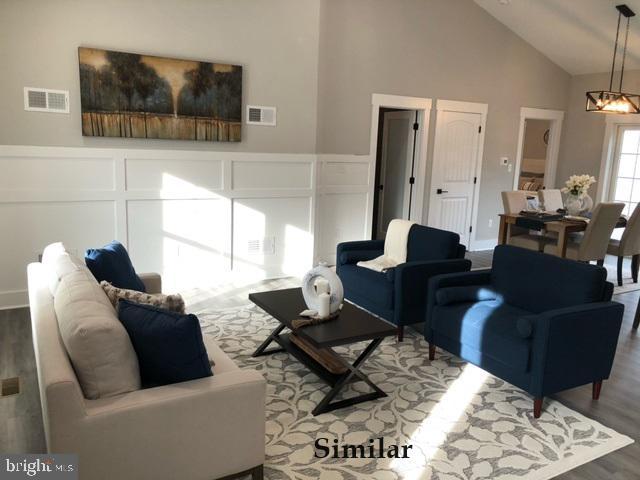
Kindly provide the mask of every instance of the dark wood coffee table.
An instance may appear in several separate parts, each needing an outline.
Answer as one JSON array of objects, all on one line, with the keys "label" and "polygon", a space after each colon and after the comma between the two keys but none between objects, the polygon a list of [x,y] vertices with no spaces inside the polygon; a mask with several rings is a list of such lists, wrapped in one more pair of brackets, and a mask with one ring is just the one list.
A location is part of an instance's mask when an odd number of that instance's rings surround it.
[{"label": "dark wood coffee table", "polygon": [[[339,317],[321,324],[307,326],[295,330],[295,334],[317,349],[328,348],[365,341],[370,341],[352,364],[339,355],[335,355],[345,368],[345,372],[341,374],[332,373],[291,341],[289,333],[281,334],[285,328],[292,330],[291,321],[300,317],[299,313],[307,308],[300,288],[293,288],[249,294],[249,299],[267,313],[277,319],[280,323],[252,355],[255,357],[285,351],[292,355],[332,388],[313,410],[313,415],[317,415],[337,409],[380,398],[387,395],[378,387],[361,371],[361,367],[386,336],[396,336],[397,328],[393,325],[380,319],[350,303],[345,302]],[[332,401],[348,383],[362,381],[374,391],[342,400]],[[272,342],[276,342],[280,347],[266,349]]]}]

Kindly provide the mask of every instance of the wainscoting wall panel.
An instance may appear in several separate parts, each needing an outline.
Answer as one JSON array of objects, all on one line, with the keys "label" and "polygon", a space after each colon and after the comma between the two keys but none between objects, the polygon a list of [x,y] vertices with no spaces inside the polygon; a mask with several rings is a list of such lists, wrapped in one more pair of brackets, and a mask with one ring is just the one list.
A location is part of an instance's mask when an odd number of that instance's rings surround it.
[{"label": "wainscoting wall panel", "polygon": [[346,241],[367,239],[371,237],[371,225],[369,218],[373,202],[370,196],[370,187],[375,166],[371,161],[371,157],[356,155],[332,155],[322,154],[318,156],[319,183],[317,187],[318,205],[317,217],[316,258],[320,261],[324,261],[334,265],[336,258],[336,247],[338,243]]},{"label": "wainscoting wall panel", "polygon": [[334,262],[336,245],[342,241],[370,238],[370,186],[372,171],[369,156],[341,155],[240,153],[191,151],[13,146],[0,146],[0,224],[2,228],[0,251],[0,309],[27,304],[26,266],[37,259],[47,244],[60,240],[80,257],[86,249],[117,239],[126,245],[138,270],[161,272],[166,292],[218,284],[227,278],[255,280],[286,275],[301,275],[317,261]]},{"label": "wainscoting wall panel", "polygon": [[26,265],[36,259],[48,243],[62,241],[75,253],[82,256],[85,249],[117,239],[126,245],[138,270],[161,272],[166,290],[179,290],[217,284],[227,276],[243,275],[253,280],[302,273],[313,265],[316,195],[316,154],[270,154],[161,150],[11,146],[0,146],[0,223],[3,232],[0,248],[0,309],[26,304]]}]

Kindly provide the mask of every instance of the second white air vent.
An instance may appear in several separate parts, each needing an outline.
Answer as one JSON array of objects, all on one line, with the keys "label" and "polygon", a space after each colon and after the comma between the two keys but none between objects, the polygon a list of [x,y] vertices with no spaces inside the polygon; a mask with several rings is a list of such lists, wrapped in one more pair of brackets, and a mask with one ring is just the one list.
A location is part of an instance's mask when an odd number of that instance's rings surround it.
[{"label": "second white air vent", "polygon": [[275,126],[276,124],[276,107],[258,106],[252,106],[248,105],[247,108],[246,120],[246,124],[252,125]]},{"label": "second white air vent", "polygon": [[253,239],[248,241],[247,248],[247,253],[253,255],[275,255],[275,237],[266,237],[262,239]]},{"label": "second white air vent", "polygon": [[33,111],[59,113],[69,113],[69,91],[47,89],[30,87],[24,87],[24,109],[28,111]]}]

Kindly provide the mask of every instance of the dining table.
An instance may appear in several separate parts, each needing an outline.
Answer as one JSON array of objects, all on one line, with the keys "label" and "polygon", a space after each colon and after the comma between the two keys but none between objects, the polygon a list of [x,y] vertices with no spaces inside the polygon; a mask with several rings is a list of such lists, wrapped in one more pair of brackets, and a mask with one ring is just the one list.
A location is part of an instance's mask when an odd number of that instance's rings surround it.
[{"label": "dining table", "polygon": [[[588,225],[587,221],[574,218],[566,218],[562,218],[549,221],[539,220],[542,226],[540,231],[553,232],[557,233],[557,238],[558,252],[560,257],[566,257],[567,246],[570,234],[585,231]],[[510,236],[510,228],[518,223],[518,219],[536,220],[536,216],[524,213],[504,213],[499,214],[500,220],[499,229],[498,244],[507,244]],[[615,228],[622,228],[626,226],[626,219],[621,216]]]}]

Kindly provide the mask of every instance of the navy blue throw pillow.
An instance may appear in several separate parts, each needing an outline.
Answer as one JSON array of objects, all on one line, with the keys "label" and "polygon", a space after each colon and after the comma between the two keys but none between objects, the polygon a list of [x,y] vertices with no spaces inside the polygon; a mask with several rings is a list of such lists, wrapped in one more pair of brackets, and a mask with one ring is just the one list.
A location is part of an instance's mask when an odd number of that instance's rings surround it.
[{"label": "navy blue throw pillow", "polygon": [[139,291],[146,292],[144,284],[136,273],[126,249],[120,242],[113,241],[102,248],[96,249],[88,249],[85,254],[85,263],[98,282],[105,281],[109,282],[115,287]]},{"label": "navy blue throw pillow", "polygon": [[212,376],[212,372],[198,319],[194,314],[183,315],[148,305],[139,304],[125,300],[120,300],[118,306],[118,316],[128,333],[138,358],[142,385],[147,386],[159,386]]}]

